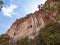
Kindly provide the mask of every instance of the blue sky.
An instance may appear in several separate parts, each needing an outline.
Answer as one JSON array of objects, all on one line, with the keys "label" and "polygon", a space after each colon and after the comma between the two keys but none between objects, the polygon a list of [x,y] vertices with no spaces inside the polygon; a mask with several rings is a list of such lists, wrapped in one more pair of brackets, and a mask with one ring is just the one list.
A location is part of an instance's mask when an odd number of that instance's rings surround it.
[{"label": "blue sky", "polygon": [[37,5],[42,4],[40,3],[44,4],[46,0],[17,0],[19,1],[15,0],[3,0],[4,4],[4,7],[2,8],[2,12],[0,12],[0,34],[7,33],[5,32],[9,29],[13,22],[15,22],[16,19],[19,18],[26,16],[26,14],[32,13],[36,11],[37,9],[38,11]]}]

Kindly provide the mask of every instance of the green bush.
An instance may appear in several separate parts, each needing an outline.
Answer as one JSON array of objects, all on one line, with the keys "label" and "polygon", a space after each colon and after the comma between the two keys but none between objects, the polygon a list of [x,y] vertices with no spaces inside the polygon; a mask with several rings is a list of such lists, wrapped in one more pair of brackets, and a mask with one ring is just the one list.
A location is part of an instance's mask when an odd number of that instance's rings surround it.
[{"label": "green bush", "polygon": [[52,6],[51,8],[49,3],[48,6],[44,6],[45,9],[47,13],[53,10]]},{"label": "green bush", "polygon": [[59,15],[60,13],[60,3],[57,5],[58,9],[57,7],[58,13]]},{"label": "green bush", "polygon": [[60,14],[57,18],[57,20],[60,20]]},{"label": "green bush", "polygon": [[[39,38],[37,39],[39,39],[42,34],[42,36],[43,40],[44,38],[44,43],[47,45],[60,45],[60,24],[55,23],[51,24],[53,23],[51,23],[47,24],[42,30],[41,29],[39,35],[38,36]],[[38,41],[38,42],[39,42],[40,41]]]}]

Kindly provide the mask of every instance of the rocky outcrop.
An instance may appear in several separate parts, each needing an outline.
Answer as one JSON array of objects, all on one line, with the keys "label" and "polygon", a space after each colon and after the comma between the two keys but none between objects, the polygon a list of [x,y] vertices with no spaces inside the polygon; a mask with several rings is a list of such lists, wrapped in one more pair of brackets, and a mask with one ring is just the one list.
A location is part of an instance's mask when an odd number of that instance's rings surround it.
[{"label": "rocky outcrop", "polygon": [[[41,28],[43,28],[46,23],[51,22],[59,22],[60,20],[57,19],[57,17],[59,17],[60,13],[59,15],[58,10],[59,12],[58,8],[58,4],[60,4],[59,1],[54,0],[56,1],[51,0],[47,0],[45,4],[42,9],[42,11],[36,11],[32,14],[31,12],[31,14],[27,14],[27,16],[19,19],[16,19],[16,20],[12,25],[10,29],[8,30],[6,34],[7,34],[12,38],[16,40],[22,38],[26,37],[27,35],[27,37],[32,39],[37,35]],[[58,16],[57,16],[57,15],[58,15]]]},{"label": "rocky outcrop", "polygon": [[18,19],[13,23],[11,27],[7,32],[8,35],[11,35],[9,36],[15,39],[21,38],[22,37],[23,38],[27,36],[30,38],[34,38],[37,34],[41,27],[42,28],[44,26],[44,22],[42,18],[40,13],[36,12],[33,14],[29,14],[25,17],[20,19]]}]

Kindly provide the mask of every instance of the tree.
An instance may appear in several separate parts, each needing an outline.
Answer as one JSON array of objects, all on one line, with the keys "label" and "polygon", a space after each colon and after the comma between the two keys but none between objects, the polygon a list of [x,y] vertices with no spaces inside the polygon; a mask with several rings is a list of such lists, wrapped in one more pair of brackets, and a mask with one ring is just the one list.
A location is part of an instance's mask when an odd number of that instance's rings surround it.
[{"label": "tree", "polygon": [[0,12],[2,8],[4,3],[2,2],[4,1],[0,0]]}]

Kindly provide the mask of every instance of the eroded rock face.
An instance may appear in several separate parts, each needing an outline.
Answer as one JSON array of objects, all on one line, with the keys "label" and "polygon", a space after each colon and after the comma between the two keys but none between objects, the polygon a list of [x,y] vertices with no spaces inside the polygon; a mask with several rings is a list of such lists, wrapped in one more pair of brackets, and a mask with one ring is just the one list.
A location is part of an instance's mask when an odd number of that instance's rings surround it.
[{"label": "eroded rock face", "polygon": [[36,12],[33,14],[29,14],[25,17],[20,19],[18,19],[14,22],[9,30],[8,32],[7,30],[7,34],[11,36],[10,37],[14,38],[13,37],[15,38],[13,39],[18,39],[19,38],[28,36],[30,38],[34,38],[35,37],[37,33],[40,29],[41,28],[44,26],[44,22],[40,13]]},{"label": "eroded rock face", "polygon": [[[58,13],[58,9],[57,9],[58,7],[57,7],[59,3],[59,1],[56,2],[56,1],[53,1],[53,0],[47,0],[44,7],[42,8],[42,11],[36,11],[33,14],[32,13],[31,14],[29,14],[26,17],[18,19],[12,25],[11,28],[7,32],[6,34],[8,34],[10,37],[14,38],[15,40],[26,37],[26,36],[33,39],[38,33],[40,31],[40,29],[44,27],[45,24],[46,24],[47,22],[59,22],[60,20],[59,21],[57,20],[57,14],[59,16],[60,14]],[[46,7],[48,8],[46,9]],[[51,5],[49,6],[49,5]],[[51,7],[49,8],[49,7]],[[50,9],[51,8],[51,9]]]}]

